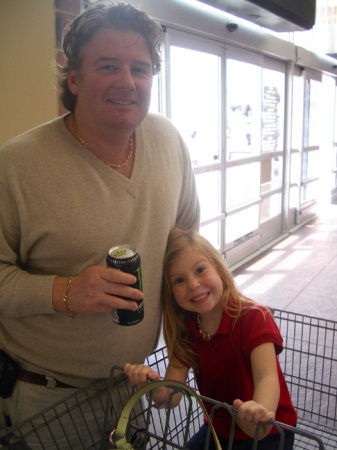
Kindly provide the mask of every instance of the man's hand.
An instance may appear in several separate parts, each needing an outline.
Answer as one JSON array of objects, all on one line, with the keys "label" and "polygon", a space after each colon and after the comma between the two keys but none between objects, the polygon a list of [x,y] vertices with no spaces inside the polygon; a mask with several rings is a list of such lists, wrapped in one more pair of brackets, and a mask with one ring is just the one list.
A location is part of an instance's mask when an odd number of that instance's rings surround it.
[{"label": "man's hand", "polygon": [[[81,274],[73,277],[71,284],[68,291],[68,306],[70,311],[80,314],[106,313],[110,312],[114,309],[122,309],[135,310],[138,304],[131,300],[140,300],[143,298],[143,294],[140,290],[130,287],[138,280],[132,275],[115,269],[95,266],[89,268]],[[64,311],[63,295],[67,280],[65,277],[56,277],[54,281],[53,290],[53,296],[52,301],[55,312]],[[125,297],[131,299],[126,300],[119,297]]]}]

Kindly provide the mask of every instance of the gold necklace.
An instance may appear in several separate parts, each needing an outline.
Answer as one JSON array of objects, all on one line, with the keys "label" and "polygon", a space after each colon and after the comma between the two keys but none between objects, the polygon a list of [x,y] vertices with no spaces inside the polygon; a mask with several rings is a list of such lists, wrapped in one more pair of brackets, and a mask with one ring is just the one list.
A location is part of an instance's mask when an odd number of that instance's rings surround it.
[{"label": "gold necklace", "polygon": [[202,329],[200,325],[200,314],[197,314],[197,318],[198,328],[199,332],[206,341],[210,341],[212,336],[212,334],[203,330]]},{"label": "gold necklace", "polygon": [[[112,168],[121,168],[126,166],[132,158],[133,154],[133,134],[129,139],[129,150],[127,158],[123,163],[119,164],[115,164],[106,162],[107,161],[102,160],[105,164]],[[90,151],[87,146],[85,142],[80,135],[77,127],[75,119],[74,114],[72,114],[72,120],[76,137],[83,146],[89,151]]]}]

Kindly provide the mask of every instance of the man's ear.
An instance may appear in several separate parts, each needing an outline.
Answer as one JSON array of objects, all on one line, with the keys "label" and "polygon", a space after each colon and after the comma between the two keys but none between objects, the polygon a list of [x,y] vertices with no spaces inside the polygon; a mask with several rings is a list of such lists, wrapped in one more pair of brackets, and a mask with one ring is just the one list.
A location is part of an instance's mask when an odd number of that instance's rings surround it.
[{"label": "man's ear", "polygon": [[78,76],[78,71],[74,69],[69,69],[68,74],[68,78],[67,76],[68,81],[68,85],[69,89],[73,95],[77,95],[78,84],[79,74]]}]

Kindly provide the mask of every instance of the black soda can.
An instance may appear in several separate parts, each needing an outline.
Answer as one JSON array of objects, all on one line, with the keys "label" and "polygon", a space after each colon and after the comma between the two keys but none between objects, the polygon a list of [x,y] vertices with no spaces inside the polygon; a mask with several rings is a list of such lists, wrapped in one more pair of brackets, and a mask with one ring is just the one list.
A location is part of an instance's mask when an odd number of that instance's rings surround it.
[{"label": "black soda can", "polygon": [[[136,283],[130,286],[143,291],[141,271],[141,259],[135,247],[123,244],[112,247],[108,252],[106,262],[108,267],[117,269],[135,276],[137,280]],[[117,324],[125,326],[132,326],[142,321],[144,317],[144,304],[143,299],[139,300],[132,300],[136,302],[138,306],[136,310],[132,311],[133,310],[116,309],[111,312],[112,320]],[[127,300],[131,300],[129,298],[121,297]]]}]

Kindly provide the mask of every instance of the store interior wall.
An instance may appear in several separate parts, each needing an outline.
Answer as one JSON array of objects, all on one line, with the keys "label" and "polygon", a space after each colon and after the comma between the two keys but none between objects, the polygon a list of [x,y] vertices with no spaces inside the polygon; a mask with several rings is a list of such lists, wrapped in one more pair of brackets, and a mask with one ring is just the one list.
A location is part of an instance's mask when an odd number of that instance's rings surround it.
[{"label": "store interior wall", "polygon": [[55,54],[55,23],[54,0],[0,0],[0,7],[0,107],[0,145],[9,139],[23,132],[55,117],[58,113],[58,104],[56,90],[56,73],[54,68]]}]

